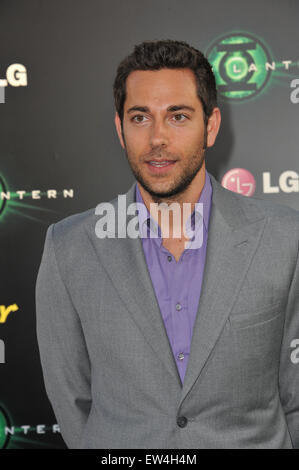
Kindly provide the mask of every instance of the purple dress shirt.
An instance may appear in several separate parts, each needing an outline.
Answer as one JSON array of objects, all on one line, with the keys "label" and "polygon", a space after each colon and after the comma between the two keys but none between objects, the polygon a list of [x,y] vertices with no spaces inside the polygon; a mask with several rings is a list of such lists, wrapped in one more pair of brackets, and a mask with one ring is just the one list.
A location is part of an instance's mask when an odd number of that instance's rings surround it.
[{"label": "purple dress shirt", "polygon": [[[161,230],[155,221],[151,219],[150,214],[145,205],[137,184],[136,185],[136,202],[140,204],[138,214],[139,226],[145,258],[168,337],[182,383],[186,372],[190,351],[193,328],[200,296],[204,270],[212,193],[211,181],[206,170],[205,173],[205,183],[198,202],[203,204],[203,212],[196,207],[186,224],[191,221],[191,227],[194,228],[194,217],[196,217],[196,230],[202,230],[203,240],[200,248],[185,249],[177,262],[173,255],[162,245]],[[192,247],[192,240],[188,246]],[[150,235],[149,231],[156,232]],[[202,224],[202,213],[203,215],[203,227]]]}]

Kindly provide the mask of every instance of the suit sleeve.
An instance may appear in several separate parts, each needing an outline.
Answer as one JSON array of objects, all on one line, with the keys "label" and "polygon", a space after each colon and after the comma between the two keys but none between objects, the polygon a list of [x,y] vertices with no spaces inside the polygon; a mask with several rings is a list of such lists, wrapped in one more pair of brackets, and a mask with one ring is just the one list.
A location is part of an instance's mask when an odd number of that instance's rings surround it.
[{"label": "suit sleeve", "polygon": [[36,323],[38,343],[46,391],[52,406],[64,440],[68,448],[79,448],[81,438],[90,411],[91,401],[90,372],[90,362],[80,320],[65,286],[60,274],[54,249],[53,236],[55,224],[51,224],[47,231],[43,253],[36,284]]},{"label": "suit sleeve", "polygon": [[299,343],[299,259],[297,254],[297,259],[296,266],[289,292],[285,321],[283,341],[282,342],[279,379],[280,396],[293,446],[295,449],[299,449],[299,362],[296,358],[294,345]]}]

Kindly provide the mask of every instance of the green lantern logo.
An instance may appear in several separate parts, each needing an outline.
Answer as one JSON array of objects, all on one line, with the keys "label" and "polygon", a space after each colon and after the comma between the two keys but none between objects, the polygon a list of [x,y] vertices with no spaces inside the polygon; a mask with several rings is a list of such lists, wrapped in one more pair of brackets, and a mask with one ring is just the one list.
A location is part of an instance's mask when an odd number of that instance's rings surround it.
[{"label": "green lantern logo", "polygon": [[6,412],[2,406],[0,406],[0,449],[3,449],[7,447],[9,441],[9,437],[8,433],[6,436],[5,431],[5,427],[10,427],[10,422],[8,416]]},{"label": "green lantern logo", "polygon": [[6,192],[6,188],[3,180],[0,175],[0,215],[4,210],[6,202],[6,199],[2,199],[1,197],[1,193],[4,192]]},{"label": "green lantern logo", "polygon": [[224,99],[232,101],[243,101],[259,94],[265,87],[268,82],[271,75],[271,71],[270,67],[266,67],[266,63],[271,63],[271,57],[265,45],[258,39],[251,34],[243,33],[233,33],[224,36],[213,43],[208,49],[206,53],[207,58],[212,66],[216,80],[218,92]]}]

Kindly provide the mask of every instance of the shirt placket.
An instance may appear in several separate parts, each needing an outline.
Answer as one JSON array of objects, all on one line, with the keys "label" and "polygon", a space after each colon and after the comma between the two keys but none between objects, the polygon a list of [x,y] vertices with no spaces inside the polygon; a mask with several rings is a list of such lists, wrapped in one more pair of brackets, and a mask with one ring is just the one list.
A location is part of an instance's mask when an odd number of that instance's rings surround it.
[{"label": "shirt placket", "polygon": [[[188,257],[182,255],[179,261],[177,263],[174,257],[169,254],[168,250],[165,250],[165,256],[169,265],[167,270],[169,279],[170,304],[172,323],[172,329],[173,333],[172,338],[172,348],[174,356],[180,375],[183,376],[185,372],[190,352],[188,347],[189,341],[190,331],[188,313],[188,297],[187,293],[188,289],[188,281],[186,278],[186,272]],[[169,256],[173,257],[171,261],[169,261]]]}]

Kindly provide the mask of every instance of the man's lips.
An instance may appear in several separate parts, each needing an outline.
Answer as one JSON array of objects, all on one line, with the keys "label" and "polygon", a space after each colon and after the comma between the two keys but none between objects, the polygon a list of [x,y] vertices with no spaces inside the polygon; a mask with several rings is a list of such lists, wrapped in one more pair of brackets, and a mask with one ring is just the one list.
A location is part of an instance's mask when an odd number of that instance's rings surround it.
[{"label": "man's lips", "polygon": [[176,162],[176,160],[169,160],[165,159],[165,160],[160,159],[158,160],[154,159],[152,160],[146,161],[147,166],[150,170],[151,172],[156,173],[162,173],[169,170],[169,169],[173,168]]},{"label": "man's lips", "polygon": [[146,164],[150,172],[154,174],[160,174],[165,173],[172,169],[174,166],[176,162],[175,160],[150,160],[146,162]]}]

